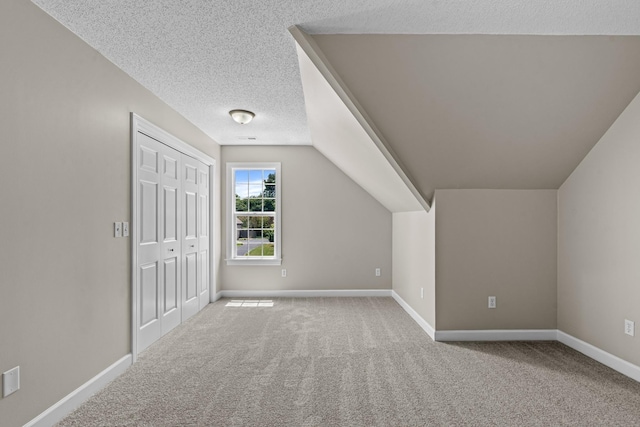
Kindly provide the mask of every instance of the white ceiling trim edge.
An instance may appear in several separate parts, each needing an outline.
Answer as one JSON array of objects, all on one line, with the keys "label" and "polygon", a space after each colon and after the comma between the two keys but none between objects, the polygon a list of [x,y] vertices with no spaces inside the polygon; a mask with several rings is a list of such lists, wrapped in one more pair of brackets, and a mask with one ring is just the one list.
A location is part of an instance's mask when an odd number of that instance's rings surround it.
[{"label": "white ceiling trim edge", "polygon": [[[372,143],[379,151],[422,208],[429,212],[431,205],[414,184],[412,179],[406,172],[395,154],[375,125],[335,71],[313,39],[298,27],[294,25],[288,29],[301,49],[340,99],[369,137]],[[411,210],[415,209],[395,209],[388,209],[392,211]],[[312,145],[316,145],[312,136]]]}]

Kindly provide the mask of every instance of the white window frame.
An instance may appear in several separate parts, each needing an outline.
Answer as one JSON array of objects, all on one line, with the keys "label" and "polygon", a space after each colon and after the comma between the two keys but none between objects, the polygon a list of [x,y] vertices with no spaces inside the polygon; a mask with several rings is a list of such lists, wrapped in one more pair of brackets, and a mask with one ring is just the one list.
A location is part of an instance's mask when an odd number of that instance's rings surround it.
[{"label": "white window frame", "polygon": [[[281,251],[281,184],[282,180],[281,167],[281,163],[277,162],[231,162],[227,164],[227,177],[226,181],[227,199],[227,225],[226,229],[227,235],[227,265],[281,265],[282,260]],[[266,257],[240,257],[236,256],[236,239],[237,233],[234,218],[236,204],[235,195],[235,175],[234,171],[239,169],[272,169],[276,171],[276,195],[275,200],[276,206],[275,211],[274,256]]]}]

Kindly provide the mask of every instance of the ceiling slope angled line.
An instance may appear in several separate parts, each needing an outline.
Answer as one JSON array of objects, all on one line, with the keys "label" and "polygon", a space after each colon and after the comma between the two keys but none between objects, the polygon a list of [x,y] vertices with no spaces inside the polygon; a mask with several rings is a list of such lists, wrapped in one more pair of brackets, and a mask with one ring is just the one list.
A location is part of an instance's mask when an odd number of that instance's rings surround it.
[{"label": "ceiling slope angled line", "polygon": [[391,148],[363,109],[337,74],[313,39],[296,25],[288,28],[297,43],[298,56],[308,122],[314,146],[390,211],[397,212],[423,210],[430,211],[430,203],[419,191]]}]

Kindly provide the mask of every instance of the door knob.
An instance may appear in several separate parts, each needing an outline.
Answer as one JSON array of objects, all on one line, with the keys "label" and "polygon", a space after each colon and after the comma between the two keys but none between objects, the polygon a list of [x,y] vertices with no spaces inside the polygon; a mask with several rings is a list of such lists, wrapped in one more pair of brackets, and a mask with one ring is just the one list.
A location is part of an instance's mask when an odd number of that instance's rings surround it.
[{"label": "door knob", "polygon": [[168,250],[171,252],[172,252],[175,250],[172,248]]}]

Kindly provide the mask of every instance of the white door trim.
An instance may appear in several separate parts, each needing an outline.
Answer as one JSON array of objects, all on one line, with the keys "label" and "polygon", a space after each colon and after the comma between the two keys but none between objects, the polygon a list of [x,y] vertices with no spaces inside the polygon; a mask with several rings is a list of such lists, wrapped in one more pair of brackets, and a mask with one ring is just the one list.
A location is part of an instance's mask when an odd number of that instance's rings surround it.
[{"label": "white door trim", "polygon": [[138,188],[137,184],[138,176],[137,168],[138,162],[138,131],[180,152],[200,161],[209,167],[209,183],[210,193],[209,226],[210,234],[209,245],[210,261],[209,288],[211,301],[216,296],[212,294],[216,289],[214,264],[215,252],[214,237],[216,233],[214,218],[214,202],[215,196],[214,178],[216,174],[216,160],[208,155],[190,145],[136,114],[131,112],[131,207],[130,222],[131,266],[131,299],[132,303],[131,320],[131,346],[132,362],[136,361],[138,353],[137,338],[139,318],[138,319],[137,254],[138,228],[136,222],[138,216],[137,205]]}]

